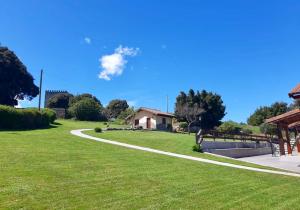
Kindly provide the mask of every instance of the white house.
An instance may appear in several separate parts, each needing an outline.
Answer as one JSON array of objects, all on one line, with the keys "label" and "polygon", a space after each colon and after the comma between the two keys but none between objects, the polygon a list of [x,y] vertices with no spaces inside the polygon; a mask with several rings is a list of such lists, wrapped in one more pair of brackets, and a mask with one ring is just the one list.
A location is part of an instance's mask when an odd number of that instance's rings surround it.
[{"label": "white house", "polygon": [[144,129],[150,129],[165,130],[172,129],[172,118],[174,118],[174,115],[170,113],[164,112],[159,111],[161,110],[147,108],[141,107],[136,111],[135,115],[130,116],[127,120],[130,122],[133,127],[141,127]]}]

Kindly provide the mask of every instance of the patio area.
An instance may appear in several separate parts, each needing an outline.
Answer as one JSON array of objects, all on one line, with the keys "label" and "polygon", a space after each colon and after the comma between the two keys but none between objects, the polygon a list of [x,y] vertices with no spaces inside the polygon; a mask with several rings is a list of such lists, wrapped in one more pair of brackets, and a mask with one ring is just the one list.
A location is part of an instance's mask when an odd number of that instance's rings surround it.
[{"label": "patio area", "polygon": [[300,156],[297,155],[289,156],[272,157],[272,156],[270,153],[269,155],[265,155],[249,157],[241,158],[237,159],[239,160],[251,163],[259,164],[260,165],[267,166],[280,169],[291,171],[295,172],[300,173]]}]

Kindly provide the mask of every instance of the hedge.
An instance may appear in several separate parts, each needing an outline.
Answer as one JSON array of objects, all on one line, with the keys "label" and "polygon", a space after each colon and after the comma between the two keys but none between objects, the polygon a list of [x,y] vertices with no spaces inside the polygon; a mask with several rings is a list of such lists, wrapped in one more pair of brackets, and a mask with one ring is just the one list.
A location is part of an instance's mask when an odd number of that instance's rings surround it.
[{"label": "hedge", "polygon": [[54,122],[56,118],[56,114],[53,110],[47,109],[42,109],[40,112],[39,110],[35,108],[21,109],[17,109],[13,107],[8,106],[0,105],[0,129],[32,129],[48,127],[50,124]]}]

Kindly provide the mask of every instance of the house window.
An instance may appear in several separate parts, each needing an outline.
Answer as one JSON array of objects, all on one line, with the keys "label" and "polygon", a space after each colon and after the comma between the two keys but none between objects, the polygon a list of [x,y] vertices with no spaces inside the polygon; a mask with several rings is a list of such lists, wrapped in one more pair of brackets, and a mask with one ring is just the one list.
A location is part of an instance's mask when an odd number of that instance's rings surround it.
[{"label": "house window", "polygon": [[139,119],[136,119],[134,125],[137,126],[139,125]]},{"label": "house window", "polygon": [[162,118],[162,124],[165,125],[166,123],[166,118]]}]

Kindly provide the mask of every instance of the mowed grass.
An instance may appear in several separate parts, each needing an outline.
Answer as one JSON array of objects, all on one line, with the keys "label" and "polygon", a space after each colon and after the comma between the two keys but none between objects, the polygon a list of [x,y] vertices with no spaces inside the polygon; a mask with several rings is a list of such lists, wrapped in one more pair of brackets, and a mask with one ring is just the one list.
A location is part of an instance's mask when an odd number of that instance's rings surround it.
[{"label": "mowed grass", "polygon": [[253,172],[191,161],[129,149],[93,141],[70,135],[70,130],[78,128],[87,128],[99,126],[99,123],[60,121],[61,125],[55,128],[41,130],[0,132],[0,209],[296,209],[299,203],[300,183],[299,178]]},{"label": "mowed grass", "polygon": [[224,162],[259,168],[269,169],[276,170],[281,170],[245,162],[233,159],[220,157],[212,155],[206,153],[202,153],[196,152],[192,150],[193,145],[195,145],[195,138],[194,134],[189,135],[187,134],[174,133],[159,131],[124,131],[126,130],[118,131],[105,131],[101,133],[97,133],[93,130],[89,131],[85,131],[84,133],[94,136],[106,139],[113,140],[124,143],[147,147],[155,149],[187,155],[209,159]]}]

